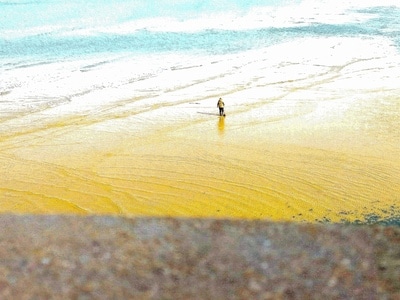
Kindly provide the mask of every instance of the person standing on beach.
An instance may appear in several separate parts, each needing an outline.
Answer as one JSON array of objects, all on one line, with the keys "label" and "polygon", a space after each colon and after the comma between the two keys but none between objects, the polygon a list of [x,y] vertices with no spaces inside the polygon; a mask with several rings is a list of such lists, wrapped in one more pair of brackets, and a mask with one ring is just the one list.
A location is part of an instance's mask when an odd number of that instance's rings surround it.
[{"label": "person standing on beach", "polygon": [[225,116],[224,109],[224,103],[222,99],[223,98],[219,98],[217,105],[217,106],[219,109],[219,115],[221,116]]}]

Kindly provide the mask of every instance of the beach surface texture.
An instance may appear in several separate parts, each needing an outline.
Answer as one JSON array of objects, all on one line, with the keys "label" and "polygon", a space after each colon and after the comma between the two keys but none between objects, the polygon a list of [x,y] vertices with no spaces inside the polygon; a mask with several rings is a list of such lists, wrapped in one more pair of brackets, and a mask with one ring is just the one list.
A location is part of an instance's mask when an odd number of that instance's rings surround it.
[{"label": "beach surface texture", "polygon": [[[261,219],[307,222],[361,222],[399,217],[400,165],[399,145],[400,75],[399,5],[397,1],[322,1],[267,1],[264,6],[255,6],[253,1],[231,1],[229,6],[193,6],[158,4],[165,9],[153,8],[149,1],[87,1],[83,4],[67,4],[61,1],[32,1],[24,3],[1,1],[0,10],[0,212],[51,214],[110,214],[126,216],[159,216]],[[218,116],[217,99],[224,99],[226,117]]]},{"label": "beach surface texture", "polygon": [[18,216],[0,215],[0,298],[5,299],[389,299],[399,299],[400,293],[399,277],[400,273],[400,227],[304,224],[259,221],[229,220],[136,218],[60,216]]}]

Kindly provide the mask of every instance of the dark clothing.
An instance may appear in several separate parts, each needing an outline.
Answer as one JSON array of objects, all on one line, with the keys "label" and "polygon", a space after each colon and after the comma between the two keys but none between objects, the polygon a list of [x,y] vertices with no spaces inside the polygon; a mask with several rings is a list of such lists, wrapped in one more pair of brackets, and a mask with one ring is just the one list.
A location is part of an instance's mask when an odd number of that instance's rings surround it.
[{"label": "dark clothing", "polygon": [[219,115],[222,116],[224,115],[224,103],[221,97],[218,101],[217,106],[219,109]]}]

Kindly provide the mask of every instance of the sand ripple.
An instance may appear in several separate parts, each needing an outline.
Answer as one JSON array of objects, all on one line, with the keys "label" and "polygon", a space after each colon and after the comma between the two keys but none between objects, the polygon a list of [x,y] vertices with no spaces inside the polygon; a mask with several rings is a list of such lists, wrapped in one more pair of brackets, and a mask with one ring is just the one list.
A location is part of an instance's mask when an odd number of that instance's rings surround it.
[{"label": "sand ripple", "polygon": [[3,211],[48,213],[109,214],[137,215],[263,218],[282,220],[312,221],[326,219],[333,221],[353,221],[371,213],[382,215],[382,211],[389,208],[398,199],[400,167],[373,157],[363,157],[329,151],[295,147],[282,147],[263,145],[263,147],[227,145],[217,141],[200,144],[189,140],[170,141],[140,146],[142,153],[135,153],[135,148],[129,146],[132,141],[122,140],[114,152],[92,151],[83,155],[78,162],[71,159],[69,167],[64,157],[56,163],[22,159],[12,156],[3,156],[1,196]]}]

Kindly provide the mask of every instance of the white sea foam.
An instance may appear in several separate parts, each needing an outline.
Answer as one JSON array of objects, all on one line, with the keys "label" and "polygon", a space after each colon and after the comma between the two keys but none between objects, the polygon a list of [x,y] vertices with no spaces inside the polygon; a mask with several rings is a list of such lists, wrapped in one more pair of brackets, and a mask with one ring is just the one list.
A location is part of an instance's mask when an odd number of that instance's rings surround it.
[{"label": "white sea foam", "polygon": [[[214,99],[219,95],[227,95],[231,108],[261,103],[288,96],[294,90],[293,97],[313,99],[315,93],[325,93],[324,97],[330,98],[339,91],[344,95],[353,93],[356,88],[358,95],[369,92],[374,89],[388,89],[395,88],[399,78],[398,68],[400,60],[395,49],[384,39],[371,40],[350,38],[345,39],[339,38],[314,39],[309,38],[296,40],[259,50],[221,56],[161,55],[134,57],[122,57],[111,62],[104,63],[99,59],[90,61],[86,60],[35,66],[25,69],[14,69],[7,75],[14,80],[12,92],[1,96],[2,103],[8,103],[7,107],[2,106],[2,118],[9,117],[13,114],[40,110],[42,115],[83,114],[90,114],[103,108],[129,104],[131,112],[160,111],[157,107],[170,106],[179,109],[172,114],[178,115],[180,104],[200,101],[210,108],[214,106]],[[54,107],[44,114],[43,109]],[[300,97],[302,89],[308,92]],[[274,113],[286,113],[279,110]]]}]

